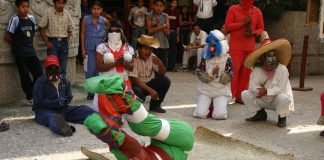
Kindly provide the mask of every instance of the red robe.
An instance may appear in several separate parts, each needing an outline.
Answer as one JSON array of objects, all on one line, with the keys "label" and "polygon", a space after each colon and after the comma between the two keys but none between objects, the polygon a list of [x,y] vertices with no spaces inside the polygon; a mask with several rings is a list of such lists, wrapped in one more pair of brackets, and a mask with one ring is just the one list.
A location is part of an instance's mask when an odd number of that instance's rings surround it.
[{"label": "red robe", "polygon": [[[241,91],[248,89],[249,78],[251,70],[245,67],[244,67],[243,63],[245,59],[249,54],[255,50],[255,37],[261,34],[264,29],[264,26],[262,12],[257,8],[253,6],[254,0],[242,0],[241,4],[234,5],[229,8],[226,18],[225,25],[226,31],[230,32],[230,36],[229,45],[230,49],[229,51],[233,62],[234,72],[233,78],[231,84],[232,94],[236,99],[241,100]],[[251,30],[256,33],[256,36],[245,36],[246,29],[245,25],[241,26],[241,22],[249,15],[251,18]]]}]

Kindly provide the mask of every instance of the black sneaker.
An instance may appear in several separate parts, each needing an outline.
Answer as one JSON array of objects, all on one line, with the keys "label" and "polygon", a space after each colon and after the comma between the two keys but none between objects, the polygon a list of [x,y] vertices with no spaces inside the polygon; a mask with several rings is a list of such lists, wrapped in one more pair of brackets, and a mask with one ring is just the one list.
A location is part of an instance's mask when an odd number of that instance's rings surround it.
[{"label": "black sneaker", "polygon": [[324,136],[324,130],[320,132],[320,136]]},{"label": "black sneaker", "polygon": [[59,115],[55,115],[54,120],[62,135],[66,137],[72,136],[73,134],[73,132],[69,125],[67,124],[63,117]]},{"label": "black sneaker", "polygon": [[278,114],[278,121],[277,126],[280,127],[286,127],[286,117],[281,118]]},{"label": "black sneaker", "polygon": [[87,98],[87,100],[93,100],[94,99],[94,95],[88,95]]},{"label": "black sneaker", "polygon": [[6,131],[9,130],[9,124],[3,121],[0,121],[0,132]]},{"label": "black sneaker", "polygon": [[237,103],[243,105],[244,105],[244,102],[240,99],[235,99],[235,103]]},{"label": "black sneaker", "polygon": [[255,115],[252,117],[246,119],[246,121],[256,122],[257,121],[266,121],[267,119],[267,114],[265,110],[266,109],[262,109],[258,111],[257,111],[256,115]]},{"label": "black sneaker", "polygon": [[155,108],[150,108],[149,111],[160,113],[166,113],[166,110],[160,107],[153,107]]}]

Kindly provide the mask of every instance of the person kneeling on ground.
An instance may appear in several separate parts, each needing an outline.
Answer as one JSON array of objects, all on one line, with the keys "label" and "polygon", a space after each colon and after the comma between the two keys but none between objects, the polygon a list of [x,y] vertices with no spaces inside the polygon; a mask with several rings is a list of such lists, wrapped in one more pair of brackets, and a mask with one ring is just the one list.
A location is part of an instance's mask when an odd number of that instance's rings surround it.
[{"label": "person kneeling on ground", "polygon": [[159,40],[151,36],[143,35],[138,39],[138,52],[137,57],[134,58],[134,67],[133,71],[129,73],[129,76],[131,81],[132,87],[135,93],[140,99],[144,101],[146,96],[149,95],[151,96],[150,109],[148,110],[160,113],[164,113],[166,112],[162,107],[161,109],[161,104],[163,101],[167,92],[168,92],[171,82],[168,77],[165,76],[166,69],[161,60],[156,56],[152,52],[154,48],[158,48],[160,44]]},{"label": "person kneeling on ground", "polygon": [[46,69],[46,74],[38,78],[34,86],[33,93],[33,110],[35,113],[35,118],[36,122],[40,124],[50,128],[53,132],[65,136],[71,136],[75,130],[74,126],[69,126],[65,121],[69,122],[82,124],[85,118],[94,112],[90,107],[84,105],[78,106],[73,106],[69,105],[73,97],[71,92],[70,83],[65,77],[60,76],[61,72],[60,65],[57,57],[53,55],[48,55],[44,61],[45,71]]},{"label": "person kneeling on ground", "polygon": [[291,56],[292,49],[290,44],[288,40],[284,39],[279,39],[275,41],[271,42],[267,32],[262,32],[261,39],[262,47],[256,50],[249,55],[243,64],[247,67],[255,66],[250,76],[249,89],[242,92],[242,99],[244,103],[247,107],[249,111],[257,112],[254,116],[246,119],[246,121],[265,121],[267,118],[267,114],[264,109],[276,110],[278,114],[278,120],[277,127],[286,127],[286,118],[288,114],[289,110],[294,110],[294,106],[293,95],[289,79],[289,74],[287,69],[285,65],[289,63]]},{"label": "person kneeling on ground", "polygon": [[[197,99],[197,107],[194,112],[192,116],[199,118],[208,118],[210,104],[213,103],[213,110],[211,115],[213,119],[227,119],[227,106],[232,96],[230,88],[229,83],[231,79],[231,74],[233,71],[231,60],[227,53],[229,49],[227,42],[223,33],[218,30],[213,30],[208,36],[206,40],[206,45],[202,53],[202,57],[201,64],[199,65],[197,74],[200,81],[199,80]],[[225,76],[228,78],[224,81]]]}]

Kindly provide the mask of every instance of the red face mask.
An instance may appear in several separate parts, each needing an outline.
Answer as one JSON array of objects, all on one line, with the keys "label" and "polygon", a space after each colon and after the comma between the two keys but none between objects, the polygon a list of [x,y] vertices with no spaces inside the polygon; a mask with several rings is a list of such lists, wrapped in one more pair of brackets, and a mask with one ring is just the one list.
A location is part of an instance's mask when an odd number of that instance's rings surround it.
[{"label": "red face mask", "polygon": [[250,10],[253,6],[254,0],[242,0],[240,4],[241,6],[244,10]]}]

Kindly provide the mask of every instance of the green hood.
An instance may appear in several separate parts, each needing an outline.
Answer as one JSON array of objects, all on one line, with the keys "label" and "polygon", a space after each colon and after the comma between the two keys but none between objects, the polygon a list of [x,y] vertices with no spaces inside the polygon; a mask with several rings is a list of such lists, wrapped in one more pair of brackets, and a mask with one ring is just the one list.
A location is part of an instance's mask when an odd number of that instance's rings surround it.
[{"label": "green hood", "polygon": [[122,78],[118,75],[110,76],[105,75],[101,76],[98,76],[87,79],[84,82],[84,87],[86,91],[91,93],[106,94],[119,94],[123,93],[123,82]]}]

